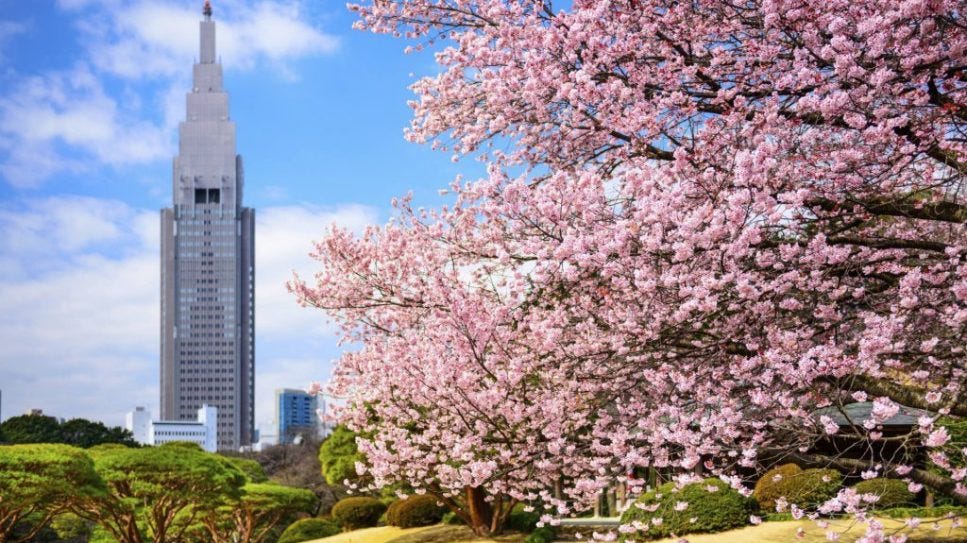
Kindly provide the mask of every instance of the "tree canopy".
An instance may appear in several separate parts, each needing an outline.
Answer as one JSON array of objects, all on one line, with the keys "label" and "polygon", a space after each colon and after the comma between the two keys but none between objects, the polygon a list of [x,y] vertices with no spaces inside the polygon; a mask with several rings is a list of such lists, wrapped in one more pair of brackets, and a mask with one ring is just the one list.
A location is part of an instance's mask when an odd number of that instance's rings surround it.
[{"label": "tree canopy", "polygon": [[120,543],[162,543],[179,539],[193,524],[199,515],[223,505],[226,500],[237,499],[246,480],[245,475],[222,458],[203,451],[199,448],[176,444],[134,449],[115,446],[102,446],[90,450],[95,469],[107,486],[107,493],[95,499],[87,500],[74,509],[77,514],[96,522]]},{"label": "tree canopy", "polygon": [[[15,543],[29,540],[50,524],[55,517],[80,501],[94,499],[103,496],[105,486],[95,471],[93,463],[83,450],[59,444],[31,444],[24,445],[0,446],[0,543]],[[14,530],[20,522],[26,522],[30,526],[15,539],[11,538]]]},{"label": "tree canopy", "polygon": [[0,442],[15,444],[36,443],[61,443],[86,448],[101,444],[114,443],[129,446],[137,446],[130,431],[120,427],[108,427],[101,422],[75,418],[62,423],[52,416],[27,414],[9,418],[0,425]]},{"label": "tree canopy", "polygon": [[319,449],[319,459],[322,474],[325,478],[326,482],[332,485],[342,485],[347,481],[356,482],[360,479],[356,471],[356,463],[361,463],[364,459],[363,455],[359,452],[356,443],[357,434],[343,425],[337,425],[322,443]]},{"label": "tree canopy", "polygon": [[[967,417],[967,177],[967,84],[967,29],[960,0],[677,2],[661,0],[576,0],[563,9],[548,0],[379,0],[354,5],[364,29],[406,37],[417,48],[438,41],[440,72],[416,81],[409,139],[489,163],[487,178],[451,184],[452,204],[436,209],[414,209],[405,197],[393,222],[357,235],[335,227],[315,248],[321,269],[313,282],[294,281],[292,288],[303,303],[325,309],[342,325],[343,340],[363,346],[339,359],[332,390],[349,402],[343,420],[355,432],[376,485],[403,480],[441,497],[481,534],[498,528],[510,503],[540,499],[562,515],[591,502],[598,490],[616,480],[643,485],[627,475],[640,468],[712,471],[740,484],[740,474],[779,458],[896,478],[967,501],[966,471],[936,417],[924,417],[902,438],[899,454],[881,455],[884,425],[902,404],[956,417]],[[876,404],[868,425],[841,427],[815,410],[869,400]],[[834,436],[860,442],[861,457],[816,454],[811,446]],[[859,511],[865,505],[845,490],[824,511]],[[919,446],[940,466],[938,474],[916,465]]]}]

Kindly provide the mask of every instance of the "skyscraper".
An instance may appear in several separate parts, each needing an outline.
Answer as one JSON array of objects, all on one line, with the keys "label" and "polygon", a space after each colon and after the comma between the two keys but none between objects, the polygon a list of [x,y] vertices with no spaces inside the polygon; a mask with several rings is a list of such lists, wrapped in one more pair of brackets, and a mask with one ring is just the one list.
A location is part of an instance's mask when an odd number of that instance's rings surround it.
[{"label": "skyscraper", "polygon": [[179,125],[179,151],[173,162],[173,206],[161,210],[161,418],[168,421],[193,420],[202,404],[218,407],[218,449],[234,449],[251,444],[254,436],[254,210],[243,206],[243,172],[241,156],[236,154],[236,126],[229,118],[228,95],[223,88],[222,67],[216,56],[215,25],[210,4],[206,0],[200,25],[200,55],[193,72],[193,87],[187,95],[186,120]]}]

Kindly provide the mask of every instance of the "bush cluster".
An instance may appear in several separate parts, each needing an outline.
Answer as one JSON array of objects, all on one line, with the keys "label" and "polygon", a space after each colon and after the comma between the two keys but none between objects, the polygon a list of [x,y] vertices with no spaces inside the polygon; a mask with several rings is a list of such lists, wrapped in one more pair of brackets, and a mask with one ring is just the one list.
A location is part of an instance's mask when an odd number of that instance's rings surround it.
[{"label": "bush cluster", "polygon": [[776,501],[782,496],[789,503],[805,509],[815,507],[835,496],[842,484],[842,477],[840,473],[831,469],[812,469],[802,470],[797,466],[788,464],[768,470],[757,482],[753,495],[762,510],[766,512],[775,512]]},{"label": "bush cluster", "polygon": [[536,511],[525,511],[525,506],[522,504],[517,504],[513,509],[507,519],[506,528],[523,533],[531,533],[537,530],[537,524],[540,520],[541,514]]},{"label": "bush cluster", "polygon": [[345,530],[352,530],[376,526],[380,518],[386,510],[386,505],[376,498],[368,497],[353,497],[340,500],[333,507],[331,511],[332,518]]},{"label": "bush cluster", "polygon": [[857,493],[866,494],[871,494],[879,496],[879,500],[871,506],[875,509],[883,509],[909,506],[913,504],[915,497],[913,493],[909,491],[907,484],[900,480],[883,478],[876,478],[858,482],[853,488]]},{"label": "bush cluster", "polygon": [[424,494],[422,495],[413,495],[405,499],[394,502],[387,508],[385,516],[386,524],[403,528],[427,526],[439,523],[448,509],[437,501],[436,497]]},{"label": "bush cluster", "polygon": [[755,501],[745,497],[719,479],[710,478],[676,489],[674,482],[663,485],[641,496],[621,517],[621,524],[628,524],[637,521],[649,525],[648,529],[626,537],[626,539],[648,539],[702,532],[719,532],[748,524],[750,515],[755,509]]},{"label": "bush cluster", "polygon": [[340,527],[333,522],[329,520],[318,518],[307,518],[296,521],[287,527],[280,537],[277,543],[298,543],[331,536],[341,532]]}]

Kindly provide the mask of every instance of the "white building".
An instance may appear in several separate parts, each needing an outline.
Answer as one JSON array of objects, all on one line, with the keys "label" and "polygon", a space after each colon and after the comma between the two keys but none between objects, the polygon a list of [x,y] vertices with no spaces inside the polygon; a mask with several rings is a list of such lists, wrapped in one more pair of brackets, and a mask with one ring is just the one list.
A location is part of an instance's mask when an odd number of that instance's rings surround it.
[{"label": "white building", "polygon": [[136,407],[135,411],[127,413],[125,427],[132,432],[135,441],[145,445],[161,445],[168,442],[181,441],[193,442],[210,452],[216,452],[218,446],[217,435],[217,408],[206,404],[197,410],[197,421],[152,421],[150,412],[143,407]]}]

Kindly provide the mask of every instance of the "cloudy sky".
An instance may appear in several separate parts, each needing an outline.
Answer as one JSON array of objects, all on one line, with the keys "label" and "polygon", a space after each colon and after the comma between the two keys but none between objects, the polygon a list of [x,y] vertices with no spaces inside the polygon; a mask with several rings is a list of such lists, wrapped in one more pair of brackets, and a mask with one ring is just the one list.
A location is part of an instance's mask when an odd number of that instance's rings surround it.
[{"label": "cloudy sky", "polygon": [[[202,0],[0,0],[0,384],[3,419],[36,407],[59,417],[86,417],[117,425],[135,404],[158,411],[159,279],[158,210],[171,202],[171,163],[197,45]],[[312,379],[325,379],[340,350],[321,312],[298,307],[283,286],[293,270],[311,273],[313,262],[305,255],[332,222],[355,228],[388,220],[390,198],[413,190],[418,201],[435,204],[436,192],[460,172],[474,174],[475,164],[452,164],[446,155],[403,141],[402,130],[410,118],[408,84],[436,69],[430,55],[403,55],[403,42],[350,29],[354,19],[341,0],[213,0],[218,38],[241,153],[245,160],[247,205],[257,208],[257,425],[270,432],[272,390],[280,386],[303,387]]]}]

